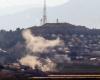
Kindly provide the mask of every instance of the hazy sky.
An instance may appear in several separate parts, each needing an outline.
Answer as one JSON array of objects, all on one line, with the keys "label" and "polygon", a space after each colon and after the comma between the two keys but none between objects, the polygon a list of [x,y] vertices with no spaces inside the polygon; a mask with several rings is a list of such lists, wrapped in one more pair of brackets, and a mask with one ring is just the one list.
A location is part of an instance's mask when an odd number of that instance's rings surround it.
[{"label": "hazy sky", "polygon": [[[31,7],[38,8],[36,7],[40,8],[43,7],[44,0],[0,0],[0,12],[1,10],[0,16],[9,14],[10,13],[11,14],[15,12],[19,12],[25,10],[26,9],[33,8]],[[61,5],[70,1],[71,0],[46,0],[47,7],[53,7]]]},{"label": "hazy sky", "polygon": [[[10,7],[23,6],[28,6],[35,7],[39,7],[43,6],[43,1],[45,0],[0,0],[0,9],[4,9]],[[65,3],[69,1],[70,0],[47,0],[47,6],[52,6],[50,7],[60,5]]]},{"label": "hazy sky", "polygon": [[[81,25],[86,26],[90,28],[97,27],[95,28],[100,28],[100,0],[47,0],[48,10],[47,9],[48,22],[56,22],[56,18],[59,18],[59,21],[64,22],[69,22],[76,25]],[[23,27],[28,27],[33,26],[39,24],[40,24],[40,19],[42,18],[43,12],[42,14],[43,10],[42,12],[43,4],[43,0],[0,0],[0,29],[16,29],[18,27],[22,28]]]}]

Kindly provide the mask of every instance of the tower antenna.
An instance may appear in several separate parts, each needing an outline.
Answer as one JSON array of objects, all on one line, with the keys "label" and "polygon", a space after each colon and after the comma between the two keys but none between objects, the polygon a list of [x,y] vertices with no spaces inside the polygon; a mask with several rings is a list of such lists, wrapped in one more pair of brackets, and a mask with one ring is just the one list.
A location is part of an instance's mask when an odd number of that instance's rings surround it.
[{"label": "tower antenna", "polygon": [[46,4],[46,0],[44,0],[44,4],[43,11],[43,24],[47,23],[47,16],[46,9],[47,11]]}]

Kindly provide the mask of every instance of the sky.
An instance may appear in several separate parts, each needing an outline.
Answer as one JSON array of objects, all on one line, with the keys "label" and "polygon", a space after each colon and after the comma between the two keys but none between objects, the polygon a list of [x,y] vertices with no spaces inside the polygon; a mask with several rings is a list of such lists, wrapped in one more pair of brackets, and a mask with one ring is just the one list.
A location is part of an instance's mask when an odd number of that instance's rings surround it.
[{"label": "sky", "polygon": [[[100,27],[100,9],[99,11],[100,5],[100,0],[47,0],[47,10],[48,22],[56,22],[56,18],[59,18],[59,21],[64,22],[73,23],[71,24],[86,26],[90,28],[100,28],[99,25]],[[40,20],[42,17],[43,13],[42,9],[43,11],[43,0],[0,0],[0,29],[8,29],[6,30],[12,29],[16,29],[17,27],[24,28],[36,25],[40,25]]]},{"label": "sky", "polygon": [[[12,7],[21,6],[28,6],[35,7],[39,7],[43,6],[43,1],[45,0],[0,0],[0,9],[4,9],[8,7]],[[63,4],[69,1],[70,0],[47,0],[47,6],[51,6],[51,7]]]},{"label": "sky", "polygon": [[[7,10],[11,10],[11,13],[16,12],[27,9],[28,8],[34,7],[37,8],[38,7],[39,8],[43,7],[44,0],[0,0],[0,11],[1,11],[0,15],[5,15],[10,12]],[[65,3],[69,2],[69,0],[48,0],[46,1],[47,7],[52,7],[61,5]]]}]

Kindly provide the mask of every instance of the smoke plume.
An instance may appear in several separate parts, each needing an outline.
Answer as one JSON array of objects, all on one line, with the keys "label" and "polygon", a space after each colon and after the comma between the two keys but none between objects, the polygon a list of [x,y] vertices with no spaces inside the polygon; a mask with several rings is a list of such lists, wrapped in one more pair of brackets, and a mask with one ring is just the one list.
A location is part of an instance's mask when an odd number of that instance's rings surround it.
[{"label": "smoke plume", "polygon": [[[48,40],[40,36],[37,36],[33,35],[31,31],[29,30],[24,30],[22,33],[23,38],[25,39],[26,47],[27,51],[28,51],[27,55],[19,60],[19,62],[23,65],[29,66],[34,69],[37,64],[39,66],[41,70],[46,71],[54,71],[56,66],[56,65],[55,61],[57,61],[56,59],[54,62],[54,59],[49,57],[45,58],[39,57],[41,56],[37,55],[42,53],[43,54],[47,52],[49,52],[49,50],[57,46],[64,46],[64,42],[58,38],[55,40]],[[32,53],[32,55],[29,54]]]},{"label": "smoke plume", "polygon": [[45,38],[38,36],[34,36],[31,32],[30,30],[25,30],[25,32],[24,30],[22,34],[23,36],[26,41],[26,46],[28,50],[33,52],[34,53],[39,53],[48,52],[48,49],[51,48],[56,47],[54,46],[59,46],[64,45],[63,41],[62,41],[58,38],[55,40],[46,40]]},{"label": "smoke plume", "polygon": [[23,57],[20,61],[21,64],[24,65],[31,67],[33,69],[35,69],[35,67],[37,64],[39,68],[44,71],[54,71],[56,69],[54,69],[56,65],[55,63],[48,58],[46,59],[40,60],[39,57],[27,55],[26,57]]}]

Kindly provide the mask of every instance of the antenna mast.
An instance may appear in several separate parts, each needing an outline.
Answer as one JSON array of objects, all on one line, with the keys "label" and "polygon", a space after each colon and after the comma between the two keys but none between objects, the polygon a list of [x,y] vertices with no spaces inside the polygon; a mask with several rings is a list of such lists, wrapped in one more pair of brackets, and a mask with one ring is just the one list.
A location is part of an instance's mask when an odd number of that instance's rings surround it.
[{"label": "antenna mast", "polygon": [[46,0],[44,0],[44,4],[43,13],[43,23],[44,25],[47,21],[47,17],[46,10]]}]

